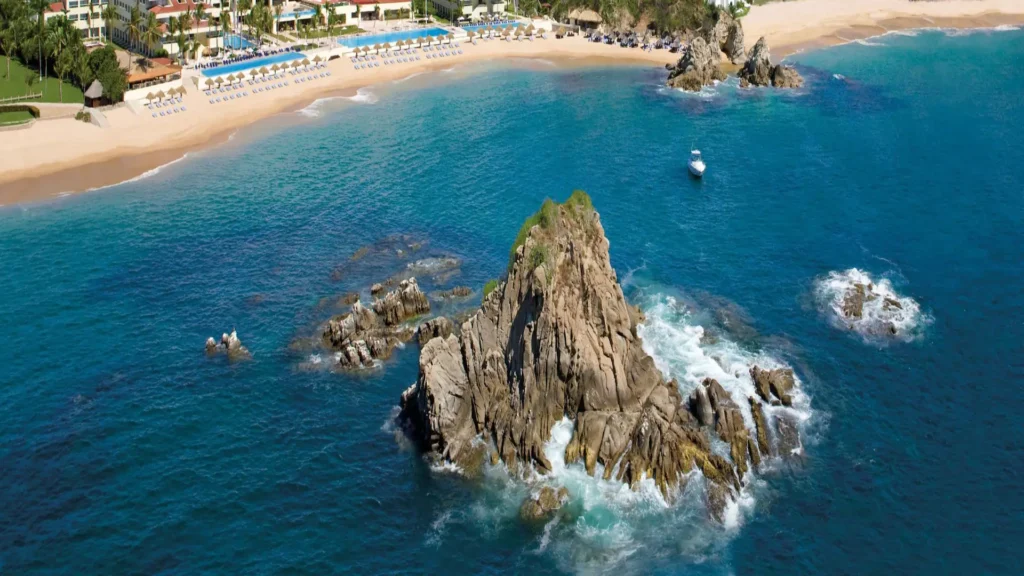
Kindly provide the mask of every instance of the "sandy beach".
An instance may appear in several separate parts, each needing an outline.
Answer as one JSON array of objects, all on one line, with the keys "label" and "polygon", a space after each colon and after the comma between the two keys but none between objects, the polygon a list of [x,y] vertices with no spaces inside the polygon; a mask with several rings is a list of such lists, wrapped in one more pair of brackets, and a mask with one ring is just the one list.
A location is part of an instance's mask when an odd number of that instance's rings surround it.
[{"label": "sandy beach", "polygon": [[[563,67],[616,64],[662,66],[678,57],[664,50],[648,52],[588,42],[579,37],[518,42],[488,41],[475,46],[465,43],[462,56],[356,71],[346,58],[329,62],[330,77],[250,96],[240,100],[210,105],[204,93],[192,87],[183,100],[190,111],[170,118],[151,118],[124,107],[105,113],[110,125],[106,129],[70,119],[39,121],[27,129],[4,132],[0,140],[0,206],[42,200],[63,194],[79,192],[122,182],[181,157],[185,152],[223,142],[236,130],[273,115],[294,111],[321,97],[354,95],[357,89],[413,75],[466,64],[543,58]],[[911,2],[907,0],[801,0],[754,7],[743,21],[746,41],[750,46],[761,36],[767,37],[774,56],[847,42],[899,29],[936,27],[975,28],[1024,23],[1024,2],[1017,0],[951,0],[932,2]]]}]

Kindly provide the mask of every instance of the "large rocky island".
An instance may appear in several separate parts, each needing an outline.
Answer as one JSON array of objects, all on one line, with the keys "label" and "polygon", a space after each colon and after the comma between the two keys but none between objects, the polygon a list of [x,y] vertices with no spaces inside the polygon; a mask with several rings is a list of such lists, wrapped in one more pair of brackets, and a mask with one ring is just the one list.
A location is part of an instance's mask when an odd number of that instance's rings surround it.
[{"label": "large rocky island", "polygon": [[[418,381],[402,394],[400,420],[419,447],[436,458],[470,468],[489,458],[492,463],[503,461],[512,473],[523,473],[530,467],[544,474],[553,468],[542,450],[555,424],[567,416],[575,427],[564,455],[567,463],[582,462],[589,474],[618,479],[633,486],[646,477],[654,480],[667,498],[697,470],[707,479],[707,500],[712,514],[720,519],[725,506],[741,488],[745,472],[765,457],[794,450],[800,441],[791,434],[785,436],[770,428],[763,405],[789,404],[794,381],[791,370],[750,368],[759,395],[734,399],[714,380],[708,379],[684,400],[676,381],[666,381],[642,346],[636,329],[643,320],[642,312],[626,302],[609,259],[608,244],[598,215],[586,194],[577,190],[563,205],[548,201],[524,225],[512,249],[507,278],[485,295],[481,307],[457,331],[439,330],[422,345]],[[729,458],[712,450],[712,433],[728,444]],[[748,425],[740,405],[750,406]],[[796,429],[787,421],[784,432]]]}]

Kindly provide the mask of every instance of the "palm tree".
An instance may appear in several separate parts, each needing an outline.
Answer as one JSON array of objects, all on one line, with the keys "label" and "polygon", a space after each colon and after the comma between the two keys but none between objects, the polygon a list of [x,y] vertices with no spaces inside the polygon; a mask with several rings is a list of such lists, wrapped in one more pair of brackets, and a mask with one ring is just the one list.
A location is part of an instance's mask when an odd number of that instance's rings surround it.
[{"label": "palm tree", "polygon": [[279,23],[281,16],[283,12],[283,5],[284,4],[280,3],[274,6],[275,20],[277,24],[278,28],[277,28],[276,32],[280,32]]},{"label": "palm tree", "polygon": [[[142,35],[142,30],[141,26],[142,22],[141,12],[137,4],[132,6],[129,19],[128,26],[129,45],[135,48],[140,40]],[[128,71],[131,72],[132,56],[132,50],[129,48],[129,64]]]},{"label": "palm tree", "polygon": [[318,28],[323,25],[323,20],[324,16],[322,7],[320,4],[316,4],[314,12],[314,18],[313,22],[315,23],[314,27]]},{"label": "palm tree", "polygon": [[30,0],[29,6],[32,11],[37,14],[38,33],[39,43],[39,79],[42,80],[43,76],[43,67],[45,61],[43,57],[43,39],[45,36],[45,18],[44,14],[49,7],[49,0]]},{"label": "palm tree", "polygon": [[118,13],[116,7],[112,2],[110,2],[101,10],[101,17],[104,21],[105,26],[107,33],[107,43],[111,40],[110,34],[113,21],[118,18]]},{"label": "palm tree", "polygon": [[203,2],[199,2],[196,6],[194,12],[195,24],[197,31],[200,26],[200,22],[208,16],[206,11],[206,7]]},{"label": "palm tree", "polygon": [[87,21],[88,29],[88,36],[91,37],[92,33],[92,28],[93,20],[95,16],[95,9],[94,0],[89,0],[88,3]]},{"label": "palm tree", "polygon": [[333,44],[333,32],[335,27],[337,23],[337,18],[336,7],[333,5],[331,5],[328,12],[327,17],[327,27],[329,39]]},{"label": "palm tree", "polygon": [[143,33],[142,40],[144,44],[150,52],[153,52],[154,48],[161,41],[161,34],[159,30],[160,24],[157,19],[156,14],[152,12],[148,12],[146,21],[144,25],[145,29]]},{"label": "palm tree", "polygon": [[12,25],[0,35],[0,49],[2,49],[7,57],[6,61],[7,63],[6,80],[10,81],[10,61],[13,56],[12,56],[17,50],[19,42],[14,25]]},{"label": "palm tree", "polygon": [[49,49],[49,56],[54,57],[55,68],[58,74],[60,82],[58,84],[61,102],[63,101],[62,96],[63,77],[69,66],[65,55],[65,51],[68,47],[70,38],[67,29],[71,27],[69,22],[66,16],[58,16],[46,35]]},{"label": "palm tree", "polygon": [[[244,13],[249,12],[252,7],[252,0],[239,0],[237,7],[240,12]],[[251,22],[247,23],[251,29]]]}]

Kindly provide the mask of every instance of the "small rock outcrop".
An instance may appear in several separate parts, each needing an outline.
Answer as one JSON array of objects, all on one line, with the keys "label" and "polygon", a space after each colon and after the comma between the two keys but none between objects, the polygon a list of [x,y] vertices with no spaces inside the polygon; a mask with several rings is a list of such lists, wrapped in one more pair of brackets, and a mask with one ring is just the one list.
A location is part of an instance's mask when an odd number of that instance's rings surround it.
[{"label": "small rock outcrop", "polygon": [[432,319],[420,324],[417,331],[418,341],[421,346],[425,345],[429,341],[434,338],[447,338],[452,332],[452,323],[446,316]]},{"label": "small rock outcrop", "polygon": [[527,522],[536,522],[544,519],[554,512],[560,509],[568,500],[568,491],[564,486],[557,489],[549,486],[543,486],[538,493],[533,494],[524,501],[520,509],[520,517]]},{"label": "small rock outcrop", "polygon": [[251,358],[251,354],[239,339],[235,330],[229,334],[224,332],[219,342],[212,337],[208,338],[205,345],[205,350],[208,355],[215,355],[219,353],[225,353],[230,360],[238,360]]},{"label": "small rock outcrop", "polygon": [[[435,458],[462,466],[463,461],[477,459],[482,443],[495,463],[502,460],[513,474],[534,470],[545,474],[553,469],[544,451],[554,425],[567,417],[574,428],[563,456],[566,464],[580,462],[588,474],[614,478],[635,487],[642,478],[652,479],[668,498],[694,469],[705,476],[712,516],[721,519],[725,505],[734,498],[751,463],[759,465],[763,453],[761,427],[755,435],[745,427],[743,409],[717,381],[707,378],[686,402],[674,380],[666,381],[642,346],[636,325],[644,316],[626,302],[611,263],[600,218],[585,194],[577,191],[562,206],[549,201],[525,225],[513,249],[507,278],[484,298],[480,308],[455,331],[445,336],[434,327],[421,327],[421,333],[431,334],[421,349],[418,380],[401,395],[399,420],[415,443]],[[730,459],[711,450],[711,432],[730,445]],[[524,516],[534,517],[549,508],[538,501],[524,504]],[[776,383],[777,394],[788,391],[784,383]],[[762,415],[765,434],[770,420]]]},{"label": "small rock outcrop", "polygon": [[472,295],[472,291],[469,287],[463,286],[456,286],[456,287],[446,290],[433,293],[431,295],[441,300],[449,300],[468,297]]},{"label": "small rock outcrop", "polygon": [[746,62],[739,73],[742,87],[751,85],[760,86],[773,86],[781,88],[797,88],[803,85],[803,79],[797,71],[791,67],[780,64],[772,66],[770,52],[766,39],[762,36],[749,52]]},{"label": "small rock outcrop", "polygon": [[782,368],[767,370],[755,366],[750,369],[750,376],[754,382],[756,391],[763,400],[774,405],[781,404],[787,406],[792,406],[792,399],[790,393],[795,383],[792,369]]},{"label": "small rock outcrop", "polygon": [[725,75],[720,66],[720,51],[717,46],[713,47],[702,37],[695,37],[684,50],[675,67],[669,68],[668,86],[690,91],[699,91],[703,87],[725,79]]},{"label": "small rock outcrop", "polygon": [[387,359],[398,344],[407,341],[413,337],[415,331],[404,322],[429,311],[429,302],[413,278],[400,282],[399,287],[379,299],[375,300],[369,308],[358,301],[352,305],[350,312],[333,318],[327,322],[322,331],[322,339],[327,346],[340,352],[338,363],[343,368],[372,367],[376,361]]}]

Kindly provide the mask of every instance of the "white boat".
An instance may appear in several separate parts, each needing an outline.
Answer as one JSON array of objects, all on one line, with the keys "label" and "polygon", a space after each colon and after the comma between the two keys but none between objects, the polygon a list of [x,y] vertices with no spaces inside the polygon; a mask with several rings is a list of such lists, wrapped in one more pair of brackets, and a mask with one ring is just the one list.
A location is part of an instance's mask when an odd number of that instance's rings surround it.
[{"label": "white boat", "polygon": [[706,168],[704,161],[702,159],[700,150],[692,150],[688,165],[689,170],[695,177],[701,178]]}]

